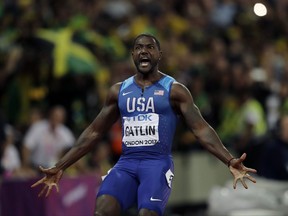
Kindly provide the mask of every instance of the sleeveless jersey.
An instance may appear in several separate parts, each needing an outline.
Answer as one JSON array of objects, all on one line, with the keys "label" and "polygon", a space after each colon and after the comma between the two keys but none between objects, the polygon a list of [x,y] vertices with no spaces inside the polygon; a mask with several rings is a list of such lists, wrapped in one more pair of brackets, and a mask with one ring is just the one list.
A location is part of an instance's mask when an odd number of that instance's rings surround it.
[{"label": "sleeveless jersey", "polygon": [[140,157],[148,158],[163,155],[170,155],[171,153],[173,139],[177,120],[177,116],[173,110],[170,103],[170,92],[172,84],[175,80],[175,79],[165,74],[161,79],[152,85],[147,87],[142,92],[142,89],[135,81],[133,76],[125,80],[121,85],[118,98],[118,104],[120,112],[122,125],[122,156],[127,156],[135,158]]}]

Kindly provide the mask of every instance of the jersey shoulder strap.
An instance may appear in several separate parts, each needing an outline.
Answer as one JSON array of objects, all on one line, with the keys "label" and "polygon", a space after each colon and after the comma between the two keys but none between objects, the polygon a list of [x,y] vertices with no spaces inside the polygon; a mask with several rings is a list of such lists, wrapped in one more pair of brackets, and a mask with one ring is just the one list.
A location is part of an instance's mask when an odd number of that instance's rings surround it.
[{"label": "jersey shoulder strap", "polygon": [[175,80],[174,78],[168,75],[164,75],[166,76],[160,80],[159,83],[163,88],[169,92],[170,90],[170,88],[172,84]]},{"label": "jersey shoulder strap", "polygon": [[122,82],[120,89],[120,92],[124,89],[131,85],[132,83],[133,85],[134,76],[132,76]]}]

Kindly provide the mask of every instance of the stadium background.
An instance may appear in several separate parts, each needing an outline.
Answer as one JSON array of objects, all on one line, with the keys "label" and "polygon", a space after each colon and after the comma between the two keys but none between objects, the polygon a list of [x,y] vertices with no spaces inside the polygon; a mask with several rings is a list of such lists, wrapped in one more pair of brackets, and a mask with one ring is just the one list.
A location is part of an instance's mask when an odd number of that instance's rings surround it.
[{"label": "stadium background", "polygon": [[[216,129],[226,146],[237,155],[248,152],[246,165],[261,170],[265,169],[260,154],[266,138],[277,131],[279,119],[288,112],[288,44],[287,33],[288,3],[284,0],[273,0],[261,1],[267,8],[266,16],[257,16],[253,10],[256,0],[209,0],[181,1],[173,0],[161,1],[141,0],[137,1],[129,0],[66,0],[62,1],[50,0],[2,0],[0,4],[0,96],[1,122],[13,128],[13,143],[19,152],[20,157],[25,134],[30,125],[33,113],[37,112],[44,116],[47,111],[55,105],[62,105],[67,113],[66,125],[71,129],[76,137],[95,117],[103,104],[106,93],[110,85],[134,74],[134,67],[131,60],[130,47],[134,36],[144,32],[153,34],[160,39],[164,56],[160,65],[160,70],[174,77],[189,88],[205,119]],[[179,125],[176,135],[173,151],[182,173],[171,201],[170,214],[190,215],[193,208],[195,214],[201,215],[207,210],[209,190],[218,184],[222,184],[231,177],[228,171],[222,164],[216,167],[217,161],[213,161],[195,140],[192,134],[187,131],[184,125]],[[105,172],[119,157],[119,124],[115,126],[103,141],[103,145],[112,146],[101,162],[101,169],[94,172]],[[188,191],[192,194],[183,195],[189,184],[194,185],[196,189]],[[74,169],[71,175],[81,175],[81,170]],[[191,182],[187,181],[189,170],[192,175]],[[91,166],[85,161],[83,166]],[[279,180],[276,176],[268,178]],[[12,175],[8,178],[20,178]],[[211,178],[209,182],[202,179]],[[286,182],[288,178],[280,180]],[[187,197],[182,199],[178,196]]]}]

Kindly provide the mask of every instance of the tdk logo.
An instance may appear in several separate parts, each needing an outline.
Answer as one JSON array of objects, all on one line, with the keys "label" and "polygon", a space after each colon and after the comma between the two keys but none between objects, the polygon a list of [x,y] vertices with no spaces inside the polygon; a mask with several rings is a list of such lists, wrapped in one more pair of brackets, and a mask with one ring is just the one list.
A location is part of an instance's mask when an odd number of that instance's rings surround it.
[{"label": "tdk logo", "polygon": [[129,122],[132,121],[152,121],[152,115],[150,114],[142,114],[144,115],[140,115],[131,117],[124,117],[124,120]]}]

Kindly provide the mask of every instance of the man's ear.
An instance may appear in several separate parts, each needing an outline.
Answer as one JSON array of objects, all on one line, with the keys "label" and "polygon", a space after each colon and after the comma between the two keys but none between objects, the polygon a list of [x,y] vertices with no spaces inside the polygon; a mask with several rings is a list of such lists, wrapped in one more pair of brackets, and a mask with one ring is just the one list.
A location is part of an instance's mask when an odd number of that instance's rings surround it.
[{"label": "man's ear", "polygon": [[158,60],[161,60],[163,53],[162,51],[159,52],[159,56]]}]

